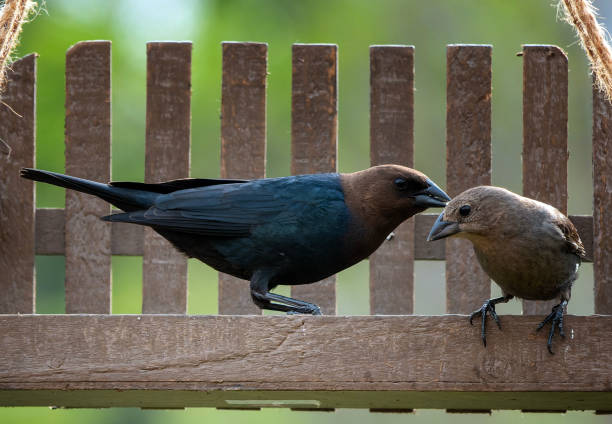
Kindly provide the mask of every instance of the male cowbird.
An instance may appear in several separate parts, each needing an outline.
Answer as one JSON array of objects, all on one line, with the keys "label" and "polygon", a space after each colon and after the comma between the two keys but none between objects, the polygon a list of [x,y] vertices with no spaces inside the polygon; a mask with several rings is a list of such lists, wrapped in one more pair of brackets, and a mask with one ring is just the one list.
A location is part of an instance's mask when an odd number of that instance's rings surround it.
[{"label": "male cowbird", "polygon": [[470,323],[479,314],[482,318],[481,338],[486,347],[485,326],[486,316],[489,312],[501,330],[500,322],[495,310],[496,303],[505,303],[514,297],[532,300],[548,300],[560,296],[560,303],[552,308],[552,312],[538,326],[539,331],[547,322],[552,322],[547,344],[548,350],[552,355],[552,339],[557,326],[560,334],[564,338],[563,323],[563,314],[571,295],[571,287],[577,276],[577,271],[585,252],[578,233],[571,221],[554,207],[538,201],[520,196],[502,188],[489,186],[480,186],[466,190],[453,199],[439,216],[427,239],[431,241],[454,235],[471,241],[478,260],[485,272],[501,287],[504,296],[487,300],[482,307],[471,314]]},{"label": "male cowbird", "polygon": [[319,306],[269,292],[279,284],[292,285],[313,283],[340,271],[369,256],[402,221],[430,207],[443,207],[450,198],[421,172],[398,165],[383,165],[348,174],[316,174],[246,181],[240,180],[183,179],[156,184],[124,182],[99,183],[42,170],[22,169],[22,177],[92,194],[109,202],[126,212],[102,217],[105,221],[126,222],[150,226],[188,256],[198,259],[220,271],[250,281],[251,297],[260,308],[297,313],[320,314]]}]

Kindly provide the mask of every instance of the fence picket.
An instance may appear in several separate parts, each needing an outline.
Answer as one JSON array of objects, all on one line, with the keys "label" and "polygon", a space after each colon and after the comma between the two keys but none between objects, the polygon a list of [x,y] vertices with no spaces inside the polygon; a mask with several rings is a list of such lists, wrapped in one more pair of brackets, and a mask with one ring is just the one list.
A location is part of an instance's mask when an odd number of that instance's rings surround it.
[{"label": "fence picket", "polygon": [[[145,165],[145,181],[151,183],[188,177],[190,160],[190,141],[191,57],[192,44],[188,42],[149,42],[147,46],[147,99]],[[149,228],[145,228],[143,256],[143,313],[172,313],[183,314],[187,313],[187,259],[168,242]]]},{"label": "fence picket", "polygon": [[[292,50],[292,121],[291,132],[292,148],[291,171],[293,175],[300,174],[337,172],[337,46],[329,44],[294,44]],[[291,287],[291,297],[317,304],[324,315],[334,315],[336,311],[335,275],[316,283]]]},{"label": "fence picket", "polygon": [[[523,50],[523,149],[522,157],[523,167],[523,195],[550,204],[565,214],[567,211],[567,162],[568,158],[567,135],[568,103],[568,64],[566,54],[557,46],[538,45],[524,45]],[[532,315],[548,314],[552,306],[558,303],[558,299],[547,301],[523,301],[523,314]]]},{"label": "fence picket", "polygon": [[593,236],[593,260],[595,287],[595,314],[612,314],[612,179],[612,106],[598,89],[594,87],[593,96],[593,172],[594,188]]},{"label": "fence picket", "polygon": [[[66,54],[66,93],[65,166],[67,174],[88,179],[105,182],[110,180],[111,120],[111,43],[107,41],[88,41],[78,43],[71,47]],[[104,200],[72,190],[66,190],[65,226],[66,275],[65,279],[66,301],[66,313],[110,313],[111,309],[111,226],[98,218],[110,214],[110,205]]]},{"label": "fence picket", "polygon": [[[413,168],[414,143],[414,46],[371,46],[370,51],[370,158],[372,166],[393,163]],[[387,241],[369,258],[370,274],[370,313],[387,315],[412,314],[414,303],[414,270],[415,240],[414,235],[415,219],[410,219],[395,229],[393,237]]]},{"label": "fence picket", "polygon": [[[448,194],[452,197],[473,186],[491,184],[491,61],[492,47],[485,45],[449,45],[447,49],[447,186]],[[455,238],[446,240],[446,313],[470,313],[490,297],[490,280],[479,264],[469,241]]]},{"label": "fence picket", "polygon": [[[222,109],[221,124],[221,178],[257,179],[265,177],[266,145],[266,92],[267,70],[267,43],[223,43]],[[261,310],[251,300],[248,282],[220,272],[219,277],[219,314],[261,314]]]},{"label": "fence picket", "polygon": [[8,145],[0,147],[0,294],[0,314],[33,313],[35,308],[34,248],[35,235],[34,230],[35,194],[33,182],[19,177],[19,168],[24,167],[33,167],[35,160],[35,121],[36,55],[31,54],[11,64],[7,76],[7,82],[0,106],[0,140]]}]

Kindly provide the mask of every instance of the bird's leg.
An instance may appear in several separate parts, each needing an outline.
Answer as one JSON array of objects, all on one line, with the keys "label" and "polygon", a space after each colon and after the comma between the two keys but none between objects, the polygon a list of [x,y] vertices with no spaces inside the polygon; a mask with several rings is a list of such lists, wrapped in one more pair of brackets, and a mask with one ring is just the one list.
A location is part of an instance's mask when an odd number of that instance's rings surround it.
[{"label": "bird's leg", "polygon": [[470,316],[469,320],[471,325],[473,325],[473,318],[479,315],[482,317],[481,330],[481,337],[484,345],[486,348],[486,316],[488,312],[494,320],[499,328],[501,330],[501,324],[499,318],[496,313],[495,309],[495,305],[499,303],[506,303],[514,297],[513,295],[503,295],[505,296],[490,299],[484,302],[481,308],[473,312]]},{"label": "bird's leg", "polygon": [[314,304],[269,292],[269,276],[262,272],[256,271],[253,275],[250,283],[251,295],[253,300],[260,308],[265,309],[287,312],[289,314],[304,314],[321,315],[320,308]]},{"label": "bird's leg", "polygon": [[568,301],[566,299],[562,299],[561,303],[553,307],[551,313],[538,325],[537,330],[538,331],[546,325],[547,323],[552,321],[551,327],[548,338],[547,345],[548,350],[550,354],[554,354],[552,351],[552,341],[555,331],[555,327],[559,327],[559,334],[563,339],[565,336],[563,325],[563,318],[564,310],[567,305]]}]

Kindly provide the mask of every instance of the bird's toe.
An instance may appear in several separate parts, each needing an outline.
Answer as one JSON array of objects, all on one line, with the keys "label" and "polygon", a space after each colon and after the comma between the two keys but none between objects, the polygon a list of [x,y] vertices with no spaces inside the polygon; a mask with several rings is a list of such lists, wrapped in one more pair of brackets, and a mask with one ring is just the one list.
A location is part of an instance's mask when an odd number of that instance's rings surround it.
[{"label": "bird's toe", "polygon": [[559,330],[559,334],[563,339],[565,336],[563,325],[564,304],[563,303],[553,307],[551,313],[538,325],[537,330],[538,332],[545,325],[550,322],[551,326],[548,337],[547,342],[547,348],[550,354],[555,354],[552,350],[552,342],[556,328],[560,329]]}]

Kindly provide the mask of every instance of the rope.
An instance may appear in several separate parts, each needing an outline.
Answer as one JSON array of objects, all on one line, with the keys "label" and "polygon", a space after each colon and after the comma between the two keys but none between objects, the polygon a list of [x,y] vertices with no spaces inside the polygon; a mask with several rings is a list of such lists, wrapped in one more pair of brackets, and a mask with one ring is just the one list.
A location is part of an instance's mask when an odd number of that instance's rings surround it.
[{"label": "rope", "polygon": [[0,94],[3,90],[6,78],[6,66],[12,51],[18,43],[18,38],[21,31],[22,24],[27,21],[28,14],[33,10],[37,4],[29,0],[7,0],[0,3],[4,3],[0,10]]},{"label": "rope", "polygon": [[575,28],[580,38],[583,49],[585,50],[590,61],[592,70],[595,75],[598,88],[605,93],[606,99],[612,100],[612,51],[607,40],[607,33],[603,26],[598,23],[596,17],[596,10],[590,0],[561,0],[564,6],[565,20]]}]

